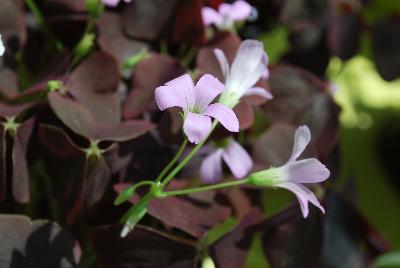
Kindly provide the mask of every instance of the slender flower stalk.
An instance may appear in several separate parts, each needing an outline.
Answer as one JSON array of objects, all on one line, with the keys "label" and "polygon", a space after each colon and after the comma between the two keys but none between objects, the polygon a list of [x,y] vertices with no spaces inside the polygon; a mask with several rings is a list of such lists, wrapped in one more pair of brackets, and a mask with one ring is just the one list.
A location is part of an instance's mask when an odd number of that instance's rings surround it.
[{"label": "slender flower stalk", "polygon": [[182,108],[184,113],[184,122],[183,129],[190,142],[197,144],[204,140],[210,132],[212,123],[210,117],[217,119],[226,129],[232,132],[239,132],[239,123],[237,117],[231,109],[222,104],[218,103],[210,104],[224,89],[224,85],[216,78],[208,74],[201,77],[195,86],[190,75],[186,74],[175,79],[156,89],[155,94],[156,102],[160,110],[164,110],[168,108],[176,106]]},{"label": "slender flower stalk", "polygon": [[329,171],[320,161],[315,158],[310,158],[299,160],[297,160],[311,140],[311,136],[309,128],[306,126],[301,126],[296,131],[294,140],[294,144],[291,155],[287,163],[280,167],[276,168],[272,168],[254,173],[249,176],[249,183],[258,186],[267,186],[284,188],[294,193],[298,199],[304,219],[308,216],[309,212],[308,203],[309,202],[316,206],[324,213],[324,209],[319,202],[313,192],[303,185],[304,184],[321,182],[327,179],[330,175]]},{"label": "slender flower stalk", "polygon": [[235,178],[240,179],[244,178],[249,172],[253,166],[253,162],[251,158],[244,148],[231,137],[226,139],[222,143],[218,144],[220,146],[213,149],[202,162],[200,169],[200,175],[203,182],[208,183],[214,183],[218,181],[222,178],[223,174],[222,169],[222,160],[226,163],[231,171]]},{"label": "slender flower stalk", "polygon": [[220,4],[218,11],[213,9],[209,7],[202,7],[202,14],[204,25],[207,26],[214,24],[218,29],[223,30],[234,30],[234,23],[237,21],[241,21],[245,20],[251,16],[252,11],[252,7],[245,1],[241,0],[236,0],[233,4],[225,3]]},{"label": "slender flower stalk", "polygon": [[226,57],[222,50],[218,49],[213,50],[220,65],[222,73],[225,78],[225,86],[226,88],[220,96],[219,102],[231,108],[232,108],[238,104],[241,97],[248,95],[258,95],[267,99],[271,99],[273,98],[272,94],[267,91],[263,88],[254,86],[260,79],[262,77],[266,79],[269,75],[267,66],[268,64],[268,59],[261,42],[254,40],[244,40],[241,44],[238,50],[231,66],[230,67]]}]

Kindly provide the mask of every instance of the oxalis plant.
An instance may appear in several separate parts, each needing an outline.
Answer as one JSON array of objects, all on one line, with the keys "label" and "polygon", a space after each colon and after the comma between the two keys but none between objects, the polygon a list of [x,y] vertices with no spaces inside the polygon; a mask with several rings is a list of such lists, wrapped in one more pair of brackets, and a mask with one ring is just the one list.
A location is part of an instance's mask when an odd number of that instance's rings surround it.
[{"label": "oxalis plant", "polygon": [[[125,189],[114,202],[118,205],[132,198],[138,188],[146,185],[150,188],[124,216],[121,221],[124,225],[120,237],[125,237],[146,214],[149,202],[155,198],[161,199],[166,197],[182,195],[226,188],[246,184],[261,187],[283,188],[293,192],[298,199],[303,216],[307,217],[309,213],[308,203],[310,202],[324,212],[324,208],[320,204],[313,192],[303,185],[307,183],[317,183],[328,179],[330,172],[319,160],[312,158],[297,160],[311,140],[310,129],[306,126],[300,126],[295,132],[293,149],[288,161],[282,166],[259,171],[248,174],[252,167],[252,160],[243,148],[232,138],[227,139],[222,147],[209,154],[204,161],[201,170],[201,176],[204,181],[212,182],[221,178],[222,172],[221,160],[223,159],[230,169],[237,180],[230,181],[193,188],[187,188],[171,191],[165,190],[169,183],[185,166],[202,147],[218,124],[233,133],[239,131],[239,122],[232,109],[238,104],[243,95],[257,95],[269,99],[274,97],[263,88],[254,87],[256,82],[263,76],[268,77],[267,63],[268,59],[261,42],[253,40],[245,40],[241,44],[230,67],[222,50],[216,48],[214,52],[225,78],[225,84],[221,83],[218,79],[209,74],[202,75],[195,85],[190,75],[186,74],[174,79],[159,87],[155,91],[155,97],[158,108],[162,111],[172,107],[178,107],[182,108],[183,130],[185,138],[175,156],[154,180],[144,180]],[[186,156],[180,159],[189,142],[195,144]],[[217,101],[211,104],[215,98]]]}]

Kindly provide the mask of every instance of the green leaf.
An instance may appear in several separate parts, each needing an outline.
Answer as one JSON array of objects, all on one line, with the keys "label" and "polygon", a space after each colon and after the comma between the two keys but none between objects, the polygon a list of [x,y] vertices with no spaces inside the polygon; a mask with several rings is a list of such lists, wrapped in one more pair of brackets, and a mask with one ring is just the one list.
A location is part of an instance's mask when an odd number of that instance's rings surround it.
[{"label": "green leaf", "polygon": [[375,267],[379,268],[382,267],[400,267],[400,249],[399,251],[387,253],[377,258],[375,262]]}]

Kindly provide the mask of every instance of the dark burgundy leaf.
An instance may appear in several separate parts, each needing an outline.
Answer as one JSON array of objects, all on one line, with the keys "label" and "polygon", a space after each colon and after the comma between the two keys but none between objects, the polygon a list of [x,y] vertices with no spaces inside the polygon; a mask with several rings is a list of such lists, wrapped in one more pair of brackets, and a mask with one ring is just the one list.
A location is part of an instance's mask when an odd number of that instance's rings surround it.
[{"label": "dark burgundy leaf", "polygon": [[10,99],[14,97],[18,94],[18,83],[16,75],[13,71],[7,68],[3,67],[1,68],[0,69],[0,95],[2,95],[7,98]]},{"label": "dark burgundy leaf", "polygon": [[122,22],[124,30],[129,37],[139,39],[150,41],[154,41],[158,39],[170,21],[171,15],[179,0],[171,0],[167,1],[161,0],[134,0],[124,8],[122,12]]},{"label": "dark burgundy leaf", "polygon": [[118,60],[119,66],[129,57],[139,52],[143,49],[149,47],[146,43],[135,40],[129,39],[123,34],[122,27],[120,17],[118,14],[110,12],[104,12],[96,22],[98,27],[99,33],[98,42],[101,48],[105,51],[110,53]]},{"label": "dark burgundy leaf", "polygon": [[248,195],[242,188],[238,187],[233,188],[221,190],[219,194],[223,196],[223,198],[226,198],[229,204],[232,208],[235,218],[241,220],[248,212],[253,206],[252,201],[249,197]]},{"label": "dark burgundy leaf", "polygon": [[298,204],[266,220],[261,225],[263,226],[262,231],[264,232],[262,236],[265,254],[271,266],[275,268],[288,268],[297,267],[318,268],[323,267],[322,262],[323,232],[324,230],[320,212],[313,208],[309,211],[311,212],[307,219],[303,219]]},{"label": "dark burgundy leaf", "polygon": [[241,41],[239,37],[232,33],[225,32],[221,32],[216,35],[209,41],[200,49],[196,59],[197,68],[202,72],[212,74],[218,78],[221,82],[225,81],[221,71],[220,66],[214,54],[214,49],[217,48],[221,49],[225,54],[227,58],[229,63],[232,63],[237,50],[240,45]]},{"label": "dark burgundy leaf", "polygon": [[48,96],[48,100],[51,107],[56,114],[63,122],[67,126],[76,133],[85,137],[92,140],[96,140],[96,130],[94,118],[88,109],[77,102],[65,97],[63,97],[57,93],[50,93]]},{"label": "dark burgundy leaf", "polygon": [[186,70],[180,64],[177,60],[169,56],[153,53],[147,58],[140,62],[136,68],[132,78],[133,89],[130,93],[124,105],[124,118],[130,118],[138,116],[149,108],[154,102],[154,92],[156,88],[177,77],[185,73]]},{"label": "dark burgundy leaf", "polygon": [[[203,237],[205,233],[213,227],[222,222],[230,215],[230,209],[215,202],[214,198],[215,192],[207,192],[205,197],[200,194],[186,196],[181,198],[175,197],[170,197],[162,199],[153,199],[148,206],[148,213],[153,216],[159,219],[164,223],[170,226],[178,228],[190,234],[195,237],[199,238]],[[119,194],[121,191],[130,185],[124,184],[118,184],[113,187]],[[137,201],[135,197],[130,200],[133,204]]]},{"label": "dark burgundy leaf", "polygon": [[221,223],[230,215],[230,208],[220,205],[213,200],[200,200],[193,196],[179,198],[177,197],[171,197],[163,199],[155,199],[150,202],[148,209],[149,214],[159,219],[167,225],[178,228],[190,234],[195,237],[199,238],[203,237],[208,230]]},{"label": "dark burgundy leaf", "polygon": [[[109,167],[106,162],[103,156],[100,156],[93,160],[95,161],[94,166],[87,176],[84,180],[83,193],[83,197],[84,205],[87,209],[91,207],[100,200],[103,195],[105,190],[108,185],[111,176],[111,172]],[[92,163],[89,160],[88,163]]]},{"label": "dark burgundy leaf", "polygon": [[254,119],[253,109],[252,108],[250,104],[246,101],[241,101],[234,109],[234,111],[239,121],[241,131],[249,128],[253,125]]},{"label": "dark burgundy leaf", "polygon": [[42,0],[43,8],[44,8],[46,12],[57,13],[61,12],[64,13],[81,13],[86,11],[85,2],[86,1],[76,0]]},{"label": "dark burgundy leaf", "polygon": [[[83,181],[85,177],[85,173],[86,155],[75,145],[70,141],[68,137],[61,129],[44,125],[39,125],[39,135],[40,143],[44,145],[37,148],[38,151],[42,159],[47,172],[52,180],[53,188],[53,195],[55,200],[63,212],[64,211],[66,215],[68,224],[74,224],[77,216],[81,210],[82,202],[82,194]],[[56,144],[52,142],[59,142],[59,148],[55,148]],[[47,138],[51,136],[51,140]]]},{"label": "dark burgundy leaf", "polygon": [[338,117],[340,109],[333,99],[329,92],[327,83],[321,80],[304,70],[285,65],[280,65],[271,69],[271,75],[269,81],[274,95],[274,99],[268,102],[264,107],[267,117],[272,123],[281,122],[286,122],[297,126],[305,124],[310,128],[316,149],[320,158],[325,158],[336,144],[338,137],[338,125],[339,127]]},{"label": "dark burgundy leaf", "polygon": [[400,25],[400,20],[396,17],[392,18],[389,18],[379,21],[373,26],[372,31],[372,38],[374,57],[377,69],[383,79],[390,81],[394,80],[400,76],[400,53],[398,49],[400,45],[400,33],[399,29]]},{"label": "dark burgundy leaf", "polygon": [[14,105],[8,105],[4,103],[0,103],[0,117],[4,117],[2,118],[9,117],[14,117],[18,115],[25,110],[30,106],[30,104]]},{"label": "dark burgundy leaf", "polygon": [[274,124],[267,130],[257,139],[253,146],[253,157],[256,162],[263,164],[263,166],[278,166],[282,165],[287,162],[290,156],[293,144],[295,129],[292,125],[287,124],[283,123]]},{"label": "dark burgundy leaf", "polygon": [[201,11],[202,5],[202,1],[198,0],[180,0],[173,16],[173,21],[169,36],[171,41],[175,43],[188,43],[194,45],[201,45],[204,41],[204,28],[202,16]]},{"label": "dark burgundy leaf", "polygon": [[7,185],[6,180],[6,139],[3,126],[0,123],[0,133],[1,131],[0,138],[0,202],[4,200],[6,193],[6,189]]},{"label": "dark burgundy leaf", "polygon": [[68,268],[76,266],[80,258],[80,248],[75,239],[66,231],[62,229],[55,223],[44,221],[35,221],[31,222],[29,218],[21,215],[0,215],[0,239],[2,242],[0,246],[0,255],[1,253],[0,264],[1,267],[39,267],[37,268],[53,267]]},{"label": "dark burgundy leaf", "polygon": [[115,226],[104,226],[93,229],[90,236],[94,248],[98,259],[97,263],[99,268],[106,268],[110,267],[117,268],[123,268],[127,267],[138,268],[151,268],[155,267],[176,268],[193,268],[196,264],[198,248],[194,242],[182,240],[159,232],[147,227],[138,226],[125,238],[120,238],[121,226],[113,225]]},{"label": "dark burgundy leaf", "polygon": [[111,125],[97,125],[97,135],[98,139],[104,140],[119,141],[125,141],[133,139],[144,134],[156,126],[152,123],[141,120],[129,120],[117,124]]},{"label": "dark burgundy leaf", "polygon": [[90,140],[99,140],[122,141],[130,140],[139,136],[154,128],[156,126],[149,122],[138,120],[133,120],[117,123],[104,124],[95,120],[91,112],[81,104],[66,97],[61,96],[57,93],[50,93],[48,96],[49,103],[55,113],[63,122],[66,125],[77,134],[81,135]]},{"label": "dark burgundy leaf", "polygon": [[339,1],[331,1],[330,15],[329,19],[328,38],[328,44],[330,49],[332,53],[338,57],[343,60],[347,60],[354,56],[358,52],[360,37],[362,29],[362,22],[358,12],[355,8],[345,8],[341,6],[344,4]]},{"label": "dark burgundy leaf", "polygon": [[39,131],[39,138],[42,144],[49,150],[54,154],[60,157],[72,157],[80,155],[84,152],[76,145],[72,141],[60,128],[51,125],[41,124],[40,123],[38,133]]},{"label": "dark burgundy leaf", "polygon": [[119,69],[118,64],[114,57],[105,52],[94,52],[86,59],[73,71],[66,84],[67,89],[77,100],[88,108],[98,123],[117,123],[120,119],[120,101],[118,93],[116,92],[119,84]]},{"label": "dark burgundy leaf", "polygon": [[213,244],[211,246],[209,250],[212,258],[216,267],[221,267],[240,268],[244,266],[254,233],[252,232],[246,231],[247,228],[261,221],[262,217],[261,211],[257,208],[256,208],[249,211],[244,217],[238,226],[232,231],[225,235]]},{"label": "dark burgundy leaf", "polygon": [[12,151],[12,161],[13,167],[12,182],[12,192],[14,197],[17,202],[21,203],[25,203],[29,202],[30,198],[29,177],[28,166],[26,158],[26,153],[30,137],[33,130],[34,119],[32,118],[27,121],[21,124],[17,130],[14,139],[14,143]]}]

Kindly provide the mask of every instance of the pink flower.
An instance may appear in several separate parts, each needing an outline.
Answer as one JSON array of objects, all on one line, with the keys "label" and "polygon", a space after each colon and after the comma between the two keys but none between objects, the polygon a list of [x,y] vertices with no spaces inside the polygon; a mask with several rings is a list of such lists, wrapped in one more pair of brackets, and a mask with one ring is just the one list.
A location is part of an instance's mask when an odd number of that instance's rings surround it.
[{"label": "pink flower", "polygon": [[252,10],[251,6],[245,1],[241,0],[236,0],[233,4],[223,3],[219,7],[217,11],[209,7],[202,7],[202,14],[204,25],[208,26],[212,24],[216,25],[218,29],[225,30],[232,29],[235,21],[241,21],[246,19],[250,17]]},{"label": "pink flower", "polygon": [[171,107],[181,107],[184,112],[184,122],[183,129],[190,142],[197,144],[207,137],[211,129],[211,117],[216,119],[228,130],[232,132],[239,132],[239,122],[234,112],[229,108],[222,104],[218,103],[210,104],[224,89],[224,85],[216,78],[211,75],[207,74],[201,77],[195,86],[190,75],[186,74],[175,79],[156,89],[155,94],[156,102],[160,110],[164,110]]},{"label": "pink flower", "polygon": [[286,164],[280,167],[261,171],[254,173],[249,176],[249,183],[256,185],[264,186],[281,187],[293,192],[296,196],[299,202],[304,218],[308,216],[309,211],[308,206],[308,202],[312,203],[324,213],[324,209],[320,204],[313,192],[303,185],[309,183],[317,183],[326,180],[330,175],[329,170],[318,160],[314,158],[310,158],[301,160],[296,160],[301,154],[309,143],[311,139],[310,129],[306,126],[301,126],[296,131],[294,140],[294,144],[291,156]]},{"label": "pink flower", "polygon": [[224,146],[213,150],[209,154],[203,161],[200,168],[200,175],[203,182],[208,183],[213,183],[221,179],[223,175],[222,168],[222,159],[226,163],[233,174],[236,178],[240,179],[245,177],[251,169],[253,165],[253,162],[251,158],[244,148],[232,138],[228,138]]},{"label": "pink flower", "polygon": [[[119,3],[122,0],[102,0],[103,4],[111,7],[116,7]],[[125,3],[127,3],[131,2],[131,0],[124,0]]]},{"label": "pink flower", "polygon": [[232,66],[230,66],[225,55],[222,50],[218,49],[213,50],[220,65],[223,74],[225,78],[225,84],[226,88],[220,98],[220,102],[232,108],[237,104],[242,96],[247,95],[258,95],[270,100],[273,98],[272,94],[267,91],[263,88],[254,86],[261,77],[268,78],[269,74],[267,66],[268,66],[268,59],[264,49],[263,43],[255,40],[246,40],[241,43],[233,61]]}]

